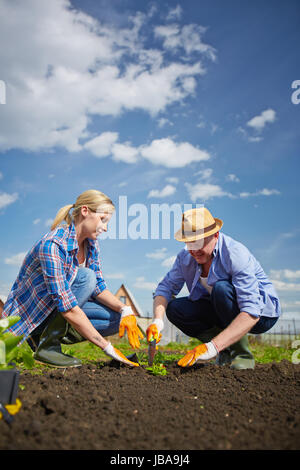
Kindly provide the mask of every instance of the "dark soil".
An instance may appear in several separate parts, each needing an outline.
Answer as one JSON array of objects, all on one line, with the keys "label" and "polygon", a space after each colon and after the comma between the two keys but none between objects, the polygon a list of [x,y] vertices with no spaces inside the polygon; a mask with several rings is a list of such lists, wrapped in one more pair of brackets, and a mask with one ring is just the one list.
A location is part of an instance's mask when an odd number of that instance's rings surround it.
[{"label": "dark soil", "polygon": [[233,371],[228,366],[218,367],[212,364],[195,366],[189,369],[181,369],[175,364],[167,365],[168,376],[151,376],[144,368],[114,367],[108,364],[100,366],[89,364],[76,369],[48,370],[42,375],[32,375],[28,372],[22,373],[20,382],[25,388],[18,393],[23,406],[10,426],[0,419],[0,450],[74,449],[123,450],[154,450],[233,449],[294,450],[300,448],[300,404],[299,391],[300,367],[283,360],[281,363],[257,364],[255,370]]}]

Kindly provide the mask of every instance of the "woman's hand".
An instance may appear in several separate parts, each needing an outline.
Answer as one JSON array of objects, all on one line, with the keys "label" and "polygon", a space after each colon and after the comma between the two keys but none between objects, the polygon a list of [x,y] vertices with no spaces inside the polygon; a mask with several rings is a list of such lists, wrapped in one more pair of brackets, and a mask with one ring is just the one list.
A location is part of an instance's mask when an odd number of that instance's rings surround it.
[{"label": "woman's hand", "polygon": [[132,348],[140,348],[140,343],[139,339],[143,339],[144,337],[137,324],[135,315],[133,313],[132,309],[128,306],[123,306],[120,311],[121,315],[121,319],[119,329],[119,337],[123,337],[126,329],[129,342]]},{"label": "woman's hand", "polygon": [[121,351],[120,351],[112,346],[113,345],[109,342],[108,344],[103,350],[105,354],[114,359],[127,365],[136,367],[140,365],[139,364],[131,361],[126,358]]}]

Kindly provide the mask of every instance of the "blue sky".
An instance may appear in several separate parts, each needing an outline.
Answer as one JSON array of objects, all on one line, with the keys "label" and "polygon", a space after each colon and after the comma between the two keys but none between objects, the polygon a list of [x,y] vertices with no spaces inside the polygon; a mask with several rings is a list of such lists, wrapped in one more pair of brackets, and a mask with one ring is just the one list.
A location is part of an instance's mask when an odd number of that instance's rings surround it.
[{"label": "blue sky", "polygon": [[[0,79],[5,86],[5,104],[0,104],[0,208],[1,228],[0,269],[0,295],[6,296],[17,275],[22,259],[33,243],[49,230],[51,221],[60,207],[75,202],[77,196],[86,189],[98,189],[109,195],[116,204],[118,221],[120,196],[127,197],[128,208],[140,203],[150,214],[152,204],[205,204],[212,213],[224,221],[223,231],[246,245],[257,258],[277,288],[286,317],[300,315],[299,179],[300,95],[291,85],[300,78],[299,55],[299,4],[297,0],[281,1],[193,0],[161,2],[125,0],[51,0],[1,0],[0,41]],[[152,291],[170,267],[182,245],[172,238],[179,221],[175,218],[171,231],[171,239],[100,239],[103,271],[109,289],[114,293],[123,281],[134,294],[144,313],[152,311]],[[135,223],[137,217],[127,214],[128,222]]]}]

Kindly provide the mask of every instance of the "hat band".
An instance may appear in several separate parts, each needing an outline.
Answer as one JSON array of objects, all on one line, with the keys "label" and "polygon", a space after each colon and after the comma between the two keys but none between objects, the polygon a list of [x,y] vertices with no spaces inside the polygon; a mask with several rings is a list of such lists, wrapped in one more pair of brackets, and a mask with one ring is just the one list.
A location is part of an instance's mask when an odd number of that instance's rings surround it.
[{"label": "hat band", "polygon": [[216,222],[213,222],[215,223],[211,225],[202,229],[196,230],[197,231],[184,230],[184,222],[182,225],[183,227],[182,232],[184,236],[194,236],[204,234],[216,228]]}]

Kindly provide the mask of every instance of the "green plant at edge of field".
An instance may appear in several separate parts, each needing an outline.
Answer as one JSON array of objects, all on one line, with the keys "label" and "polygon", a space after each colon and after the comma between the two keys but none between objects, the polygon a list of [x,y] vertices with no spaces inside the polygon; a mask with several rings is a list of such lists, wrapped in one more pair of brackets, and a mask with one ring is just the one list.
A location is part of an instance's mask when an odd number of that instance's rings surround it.
[{"label": "green plant at edge of field", "polygon": [[25,367],[29,369],[33,367],[34,360],[32,354],[23,345],[19,346],[19,342],[23,339],[23,335],[17,336],[6,330],[13,326],[20,320],[20,316],[10,316],[0,320],[0,370],[12,369],[16,366],[12,361],[19,363],[23,363]]}]

